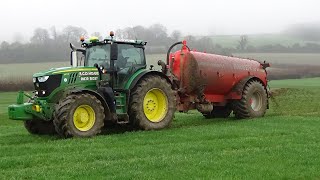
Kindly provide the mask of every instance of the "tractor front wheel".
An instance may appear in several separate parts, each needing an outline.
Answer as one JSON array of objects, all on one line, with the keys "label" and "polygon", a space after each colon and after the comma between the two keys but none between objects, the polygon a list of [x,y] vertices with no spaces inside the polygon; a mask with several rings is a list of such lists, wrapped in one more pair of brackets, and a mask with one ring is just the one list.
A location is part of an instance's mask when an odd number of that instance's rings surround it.
[{"label": "tractor front wheel", "polygon": [[55,126],[55,128],[59,135],[65,138],[72,137],[89,137],[94,136],[100,133],[102,128],[104,125],[105,114],[104,113],[104,109],[100,101],[95,96],[88,94],[71,94],[64,99],[60,101],[56,108],[53,121]]},{"label": "tractor front wheel", "polygon": [[233,111],[235,115],[236,118],[240,119],[244,118],[248,118],[263,117],[266,112],[268,101],[266,90],[264,86],[258,81],[249,81],[245,86],[242,94],[242,98],[239,100],[234,101],[233,107]]},{"label": "tractor front wheel", "polygon": [[130,99],[130,107],[129,112],[130,120],[137,126],[141,129],[148,130],[152,130],[161,129],[169,126],[173,118],[176,106],[176,102],[173,90],[172,91],[171,86],[167,81],[167,80],[159,76],[155,75],[149,75],[140,80],[132,92]]},{"label": "tractor front wheel", "polygon": [[30,134],[41,135],[52,135],[56,134],[55,128],[52,121],[48,121],[38,120],[34,119],[36,120],[30,120],[24,121],[24,126]]}]

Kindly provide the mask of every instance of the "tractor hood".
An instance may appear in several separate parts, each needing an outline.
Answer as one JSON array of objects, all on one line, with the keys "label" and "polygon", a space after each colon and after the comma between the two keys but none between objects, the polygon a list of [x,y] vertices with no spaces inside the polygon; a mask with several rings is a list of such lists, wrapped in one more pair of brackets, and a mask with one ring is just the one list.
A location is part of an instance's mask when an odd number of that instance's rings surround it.
[{"label": "tractor hood", "polygon": [[98,70],[94,67],[63,67],[59,68],[52,68],[48,70],[39,72],[34,74],[33,76],[34,78],[38,77],[54,75],[61,74],[71,73],[76,72],[91,72],[96,71]]}]

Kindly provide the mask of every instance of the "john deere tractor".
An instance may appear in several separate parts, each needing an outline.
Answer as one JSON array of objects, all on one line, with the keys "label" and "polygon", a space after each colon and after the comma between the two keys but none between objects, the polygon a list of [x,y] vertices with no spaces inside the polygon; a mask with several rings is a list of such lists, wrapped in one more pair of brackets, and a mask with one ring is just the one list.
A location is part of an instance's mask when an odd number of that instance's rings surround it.
[{"label": "john deere tractor", "polygon": [[[144,51],[146,42],[138,40],[122,40],[114,38],[111,31],[110,37],[100,40],[94,37],[87,40],[82,39],[81,49],[71,44],[71,67],[56,68],[34,74],[33,79],[35,90],[33,96],[23,92],[19,93],[16,104],[10,105],[8,109],[10,119],[24,121],[25,128],[32,134],[57,134],[62,137],[66,138],[71,137],[90,137],[99,134],[106,123],[131,124],[141,129],[147,130],[160,129],[168,126],[172,120],[176,105],[175,97],[169,79],[164,73],[153,70],[146,65],[146,60]],[[24,97],[27,95],[28,99],[25,103]],[[79,54],[83,57],[79,60]]]}]

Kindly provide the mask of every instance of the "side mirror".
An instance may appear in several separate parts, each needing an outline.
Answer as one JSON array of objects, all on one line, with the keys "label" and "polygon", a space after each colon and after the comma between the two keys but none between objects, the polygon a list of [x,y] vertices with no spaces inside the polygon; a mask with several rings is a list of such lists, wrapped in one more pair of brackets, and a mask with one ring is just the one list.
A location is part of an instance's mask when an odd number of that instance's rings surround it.
[{"label": "side mirror", "polygon": [[111,46],[110,51],[111,49],[110,54],[110,59],[113,60],[117,60],[118,56],[118,47],[117,43],[112,43]]},{"label": "side mirror", "polygon": [[71,51],[71,58],[70,59],[72,68],[73,67],[77,67],[78,63],[77,62],[77,52],[75,51]]}]

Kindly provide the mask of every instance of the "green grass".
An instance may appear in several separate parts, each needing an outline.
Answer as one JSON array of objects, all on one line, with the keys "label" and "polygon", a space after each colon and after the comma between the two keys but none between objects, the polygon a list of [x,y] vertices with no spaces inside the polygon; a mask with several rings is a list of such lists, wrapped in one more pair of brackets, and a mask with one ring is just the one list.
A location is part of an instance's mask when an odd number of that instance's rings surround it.
[{"label": "green grass", "polygon": [[271,88],[319,88],[320,90],[320,78],[308,78],[304,79],[294,79],[278,80],[270,81],[269,85],[270,85]]},{"label": "green grass", "polygon": [[[320,88],[285,89],[278,90],[272,99],[270,109],[264,118],[245,120],[236,120],[232,117],[225,119],[204,119],[201,114],[194,111],[186,114],[177,113],[171,128],[159,131],[121,131],[88,139],[59,139],[55,137],[29,135],[20,122],[7,120],[6,108],[8,104],[14,103],[17,93],[0,93],[0,179],[137,179],[265,179],[320,179],[320,157],[318,151],[320,147]],[[304,85],[308,87],[307,83],[291,80],[285,81],[272,81],[271,87],[288,87],[288,84],[299,86]],[[318,79],[307,79],[305,82],[318,84]]]}]

